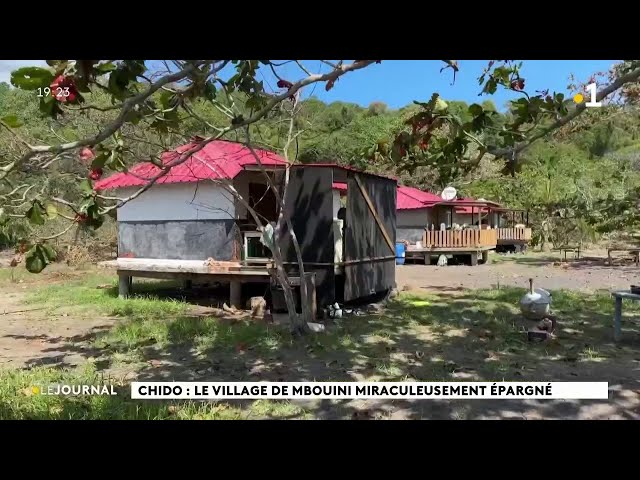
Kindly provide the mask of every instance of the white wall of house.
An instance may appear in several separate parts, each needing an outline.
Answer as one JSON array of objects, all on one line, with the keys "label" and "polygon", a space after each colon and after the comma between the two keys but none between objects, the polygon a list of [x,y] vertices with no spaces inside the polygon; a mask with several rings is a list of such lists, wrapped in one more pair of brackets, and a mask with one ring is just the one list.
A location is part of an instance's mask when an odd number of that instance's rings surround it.
[{"label": "white wall of house", "polygon": [[[436,217],[435,212],[428,208],[420,209],[397,210],[397,228],[424,228],[431,229],[431,223],[434,222],[434,229],[437,230],[440,228],[440,223],[436,223]],[[453,223],[460,225],[472,225],[471,214],[453,213]],[[446,210],[440,209],[441,216],[440,220],[446,224]],[[485,213],[483,216],[483,225],[487,225],[488,218]],[[478,213],[476,212],[473,217],[476,223],[478,220]],[[491,220],[495,220],[493,217]]]},{"label": "white wall of house", "polygon": [[[454,213],[454,222],[460,225],[466,224],[471,226],[472,222],[472,218],[471,214],[464,214]],[[497,219],[497,214],[493,211],[489,216],[486,212],[482,214],[482,225],[496,225]],[[473,223],[478,222],[478,213],[474,211],[473,219]]]},{"label": "white wall of house", "polygon": [[[234,199],[231,194],[221,187],[207,183],[194,183],[166,184],[156,184],[136,198],[127,203],[118,209],[117,214],[118,221],[154,221],[232,219],[235,215]],[[135,192],[137,188],[118,189],[118,196],[125,197]]]},{"label": "white wall of house", "polygon": [[422,208],[420,209],[397,210],[396,220],[397,224],[397,227],[408,227],[423,228],[430,223],[429,209]]},{"label": "white wall of house", "polygon": [[332,193],[333,197],[333,218],[337,218],[338,212],[341,207],[340,194],[341,193],[337,190],[333,190]]}]

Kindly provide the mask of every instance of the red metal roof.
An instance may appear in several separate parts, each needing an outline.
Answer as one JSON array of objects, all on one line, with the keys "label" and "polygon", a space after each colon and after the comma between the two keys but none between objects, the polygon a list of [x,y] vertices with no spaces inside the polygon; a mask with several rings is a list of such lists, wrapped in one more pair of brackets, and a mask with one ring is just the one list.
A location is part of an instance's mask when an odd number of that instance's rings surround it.
[{"label": "red metal roof", "polygon": [[[399,185],[397,188],[397,210],[410,209],[427,208],[442,200],[440,197],[429,192],[422,191],[416,188]],[[347,191],[347,184],[343,182],[333,182],[332,188],[341,192],[341,194]]]},{"label": "red metal roof", "polygon": [[[158,179],[156,183],[161,184],[194,182],[209,179],[233,179],[248,165],[257,165],[257,161],[249,149],[240,143],[218,140],[209,143],[182,163],[171,168],[168,174]],[[160,173],[160,169],[149,162],[134,165],[127,173],[117,173],[95,183],[94,190],[104,190],[127,187],[142,186],[146,185],[152,178]],[[254,149],[263,165],[273,166],[286,165],[286,161],[274,152],[258,149]],[[163,153],[160,160],[166,165],[178,159],[179,155],[198,145],[193,142],[179,147],[172,151]]]},{"label": "red metal roof", "polygon": [[333,182],[332,187],[335,190],[337,190],[341,192],[342,193],[347,191],[347,183],[341,182]]},{"label": "red metal roof", "polygon": [[397,210],[427,208],[438,202],[443,201],[441,197],[432,193],[420,190],[412,187],[404,186],[398,186],[397,197]]}]

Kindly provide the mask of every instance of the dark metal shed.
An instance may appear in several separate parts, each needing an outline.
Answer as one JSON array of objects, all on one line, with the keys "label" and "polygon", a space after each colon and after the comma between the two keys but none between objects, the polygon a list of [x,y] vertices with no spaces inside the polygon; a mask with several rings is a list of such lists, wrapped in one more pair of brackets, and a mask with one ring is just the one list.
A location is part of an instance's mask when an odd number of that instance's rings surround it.
[{"label": "dark metal shed", "polygon": [[[316,290],[318,305],[326,305],[334,302],[351,301],[383,293],[395,286],[396,180],[355,170],[350,168],[327,164],[307,165],[295,165],[291,167],[289,185],[285,199],[285,213],[290,219],[300,245],[305,269],[316,273]],[[346,204],[343,219],[336,218],[333,200],[334,183],[347,183]],[[289,233],[285,231],[282,239],[283,250],[288,269],[295,274],[298,268],[294,249]]]}]

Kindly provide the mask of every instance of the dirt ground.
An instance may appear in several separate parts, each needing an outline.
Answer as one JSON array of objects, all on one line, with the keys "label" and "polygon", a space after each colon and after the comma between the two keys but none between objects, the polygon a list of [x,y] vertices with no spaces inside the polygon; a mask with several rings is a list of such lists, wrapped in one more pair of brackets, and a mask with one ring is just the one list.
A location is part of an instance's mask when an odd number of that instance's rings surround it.
[{"label": "dirt ground", "polygon": [[0,366],[25,367],[36,365],[52,365],[63,364],[73,366],[86,361],[86,355],[69,352],[68,344],[77,344],[81,350],[82,345],[98,332],[112,327],[119,319],[112,317],[106,317],[83,315],[71,315],[64,311],[48,313],[42,308],[24,303],[28,291],[41,285],[65,282],[67,275],[60,276],[54,270],[35,282],[0,285]]},{"label": "dirt ground", "polygon": [[640,268],[635,266],[628,257],[620,256],[614,258],[613,265],[607,265],[606,250],[592,250],[581,253],[580,259],[573,259],[570,252],[566,262],[557,254],[529,253],[525,255],[517,254],[505,255],[491,254],[489,264],[474,266],[426,266],[420,263],[397,266],[396,281],[400,289],[439,291],[454,291],[466,288],[493,288],[497,286],[510,286],[528,288],[528,278],[534,278],[534,286],[553,290],[564,289],[593,291],[597,290],[628,289],[630,284],[640,284]]},{"label": "dirt ground", "polygon": [[[369,418],[400,419],[564,419],[640,419],[640,343],[638,334],[616,346],[610,339],[610,330],[606,327],[598,332],[601,344],[594,347],[613,353],[609,362],[580,362],[558,347],[558,361],[532,361],[530,365],[513,364],[503,379],[514,381],[609,381],[611,398],[604,401],[376,401],[368,400],[308,402],[302,405],[314,412],[314,418],[355,418],[356,414]],[[536,286],[552,289],[591,290],[625,288],[639,281],[640,269],[632,265],[607,266],[601,252],[587,252],[586,257],[559,265],[558,259],[540,254],[493,256],[489,265],[440,267],[419,265],[400,266],[397,270],[397,284],[400,289],[439,294],[444,305],[449,298],[459,306],[452,310],[464,318],[466,301],[474,295],[463,290],[489,288],[497,285],[527,287],[529,278],[534,278]],[[112,327],[119,319],[88,314],[76,315],[71,308],[46,313],[36,306],[25,304],[26,293],[40,285],[65,282],[83,273],[69,273],[61,267],[51,269],[36,280],[0,284],[0,366],[27,367],[35,365],[72,366],[100,356],[102,352],[91,350],[90,341],[96,333]],[[275,361],[246,352],[241,355],[212,356],[206,363],[179,349],[171,352],[150,352],[142,369],[132,373],[133,377],[151,380],[171,378],[204,381],[290,380],[295,381],[331,379],[337,381],[362,380],[363,374],[371,365],[358,365],[345,353],[338,352],[331,361],[307,355],[306,351],[277,354]],[[421,379],[421,365],[413,356],[419,350],[425,358],[445,355],[451,379],[494,381],[485,374],[494,354],[483,345],[484,338],[471,348],[464,338],[470,329],[449,329],[444,336],[425,331],[424,335],[408,338],[403,331],[392,332],[382,341],[373,336],[364,343],[393,343],[396,357],[405,361],[414,378]],[[558,336],[567,341],[563,348],[592,348],[575,340],[576,330],[567,329]]]}]

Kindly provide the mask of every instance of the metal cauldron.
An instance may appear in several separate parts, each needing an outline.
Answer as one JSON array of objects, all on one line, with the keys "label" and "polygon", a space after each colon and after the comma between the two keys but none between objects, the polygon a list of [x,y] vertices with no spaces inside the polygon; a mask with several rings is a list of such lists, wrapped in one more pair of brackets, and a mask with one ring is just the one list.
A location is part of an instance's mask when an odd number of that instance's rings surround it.
[{"label": "metal cauldron", "polygon": [[548,317],[551,313],[551,303],[552,297],[551,293],[544,289],[539,288],[534,290],[533,283],[533,279],[529,279],[530,287],[529,292],[522,297],[520,301],[520,309],[524,317],[533,320],[541,320]]}]

